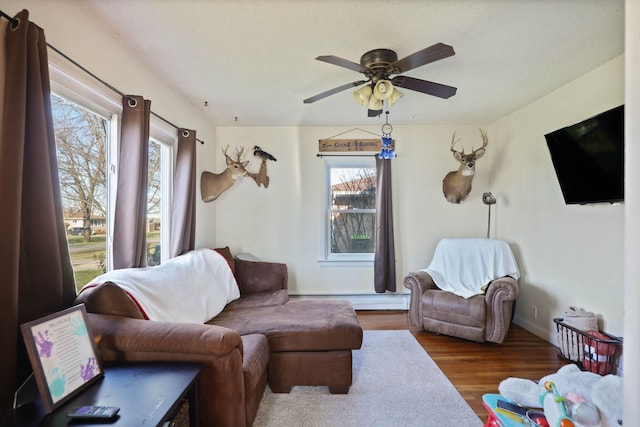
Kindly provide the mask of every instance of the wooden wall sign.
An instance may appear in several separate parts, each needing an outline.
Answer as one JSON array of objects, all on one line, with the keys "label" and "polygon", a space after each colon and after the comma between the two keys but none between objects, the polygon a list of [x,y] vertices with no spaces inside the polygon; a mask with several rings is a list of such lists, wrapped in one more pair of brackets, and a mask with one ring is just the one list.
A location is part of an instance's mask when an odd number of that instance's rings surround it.
[{"label": "wooden wall sign", "polygon": [[[375,152],[380,151],[382,148],[381,138],[375,139],[323,139],[319,140],[319,152],[337,152],[360,151],[364,152],[368,151]],[[386,148],[395,149],[395,140],[393,140],[391,146]]]}]

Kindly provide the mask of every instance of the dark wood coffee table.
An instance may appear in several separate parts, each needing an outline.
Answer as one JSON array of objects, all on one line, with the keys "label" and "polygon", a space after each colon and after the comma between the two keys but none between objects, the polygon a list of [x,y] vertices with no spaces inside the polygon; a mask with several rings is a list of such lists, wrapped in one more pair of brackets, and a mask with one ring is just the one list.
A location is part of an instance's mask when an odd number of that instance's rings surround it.
[{"label": "dark wood coffee table", "polygon": [[[23,427],[27,426],[52,427],[109,425],[114,427],[149,426],[163,426],[177,411],[185,398],[188,398],[190,427],[198,426],[198,402],[196,381],[203,366],[196,364],[173,363],[145,363],[141,364],[106,365],[104,377],[50,414],[46,414],[39,395],[34,396],[33,402],[22,405],[13,412],[13,425]],[[83,405],[118,406],[120,410],[117,418],[108,422],[71,421],[66,414],[71,407]]]}]

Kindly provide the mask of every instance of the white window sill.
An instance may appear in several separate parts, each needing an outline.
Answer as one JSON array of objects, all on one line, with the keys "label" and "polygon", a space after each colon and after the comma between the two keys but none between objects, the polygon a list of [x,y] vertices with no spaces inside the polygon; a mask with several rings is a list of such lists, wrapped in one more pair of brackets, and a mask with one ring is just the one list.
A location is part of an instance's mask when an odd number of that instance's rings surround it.
[{"label": "white window sill", "polygon": [[321,267],[366,267],[374,265],[374,261],[373,257],[369,258],[365,258],[357,259],[352,258],[344,259],[318,259],[318,263],[319,263]]}]

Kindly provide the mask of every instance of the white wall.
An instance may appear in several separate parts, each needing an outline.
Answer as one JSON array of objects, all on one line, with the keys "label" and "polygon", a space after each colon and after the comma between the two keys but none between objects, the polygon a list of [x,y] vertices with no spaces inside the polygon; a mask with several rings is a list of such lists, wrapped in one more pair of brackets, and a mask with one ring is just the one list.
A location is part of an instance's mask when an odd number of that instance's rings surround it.
[{"label": "white wall", "polygon": [[[258,188],[250,177],[239,182],[214,202],[217,206],[216,241],[209,244],[229,245],[234,253],[249,252],[265,260],[287,262],[291,276],[290,287],[292,294],[373,294],[373,269],[371,265],[360,267],[324,266],[319,262],[323,232],[324,169],[325,159],[316,158],[319,141],[350,129],[325,127],[299,128],[217,128],[216,140],[219,147],[243,145],[246,149],[259,145],[279,160],[268,163],[269,188]],[[458,166],[449,149],[453,130],[467,150],[482,145],[478,128],[466,126],[448,127],[394,127],[397,157],[392,164],[397,265],[397,292],[406,292],[400,280],[407,271],[427,267],[436,243],[441,237],[485,236],[487,228],[487,207],[481,203],[481,193],[488,190],[488,163],[485,158],[479,161],[473,190],[468,200],[459,205],[447,203],[442,193],[442,180],[446,173]],[[363,138],[372,136],[357,130],[339,137]],[[247,169],[257,171],[260,162],[250,154]],[[224,166],[220,157],[217,164],[211,164],[210,169],[220,172]],[[361,126],[367,131],[379,133],[381,128]]]},{"label": "white wall", "polygon": [[[582,206],[565,204],[553,167],[544,135],[559,128],[572,124],[624,103],[624,57],[621,56],[551,93],[541,99],[489,126],[489,133],[493,142],[491,162],[491,181],[498,200],[496,207],[497,232],[516,244],[522,274],[520,295],[516,309],[516,322],[546,339],[554,328],[553,317],[559,317],[570,306],[575,305],[600,314],[602,318],[601,328],[616,335],[623,335],[623,315],[624,205],[599,204]],[[533,317],[531,305],[537,307],[537,318]]]}]

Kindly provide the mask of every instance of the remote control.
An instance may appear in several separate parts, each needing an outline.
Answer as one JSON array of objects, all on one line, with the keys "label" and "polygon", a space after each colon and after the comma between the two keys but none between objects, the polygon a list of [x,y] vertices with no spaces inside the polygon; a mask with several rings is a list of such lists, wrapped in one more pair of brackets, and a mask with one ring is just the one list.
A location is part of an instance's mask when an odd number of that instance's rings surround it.
[{"label": "remote control", "polygon": [[71,418],[100,419],[108,419],[113,418],[116,416],[120,409],[119,407],[109,406],[83,406],[73,407],[66,415]]},{"label": "remote control", "polygon": [[498,401],[497,399],[497,407],[516,414],[523,417],[526,416],[527,410],[528,409],[499,399]]}]

